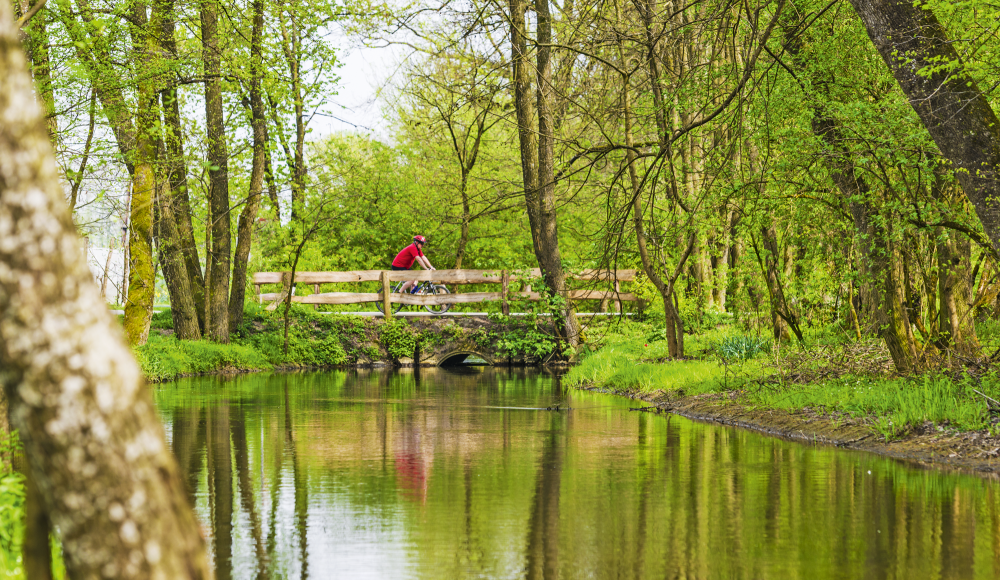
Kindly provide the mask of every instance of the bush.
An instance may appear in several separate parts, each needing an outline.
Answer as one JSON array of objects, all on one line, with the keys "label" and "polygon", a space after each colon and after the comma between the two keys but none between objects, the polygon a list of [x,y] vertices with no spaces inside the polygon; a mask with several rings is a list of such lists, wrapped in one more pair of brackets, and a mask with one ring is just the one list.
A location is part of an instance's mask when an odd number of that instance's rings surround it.
[{"label": "bush", "polygon": [[417,337],[411,328],[405,321],[395,318],[385,322],[381,327],[380,332],[380,342],[386,350],[387,354],[394,359],[408,358],[413,357],[416,349],[417,341]]},{"label": "bush", "polygon": [[481,347],[487,348],[494,344],[497,351],[507,356],[535,358],[540,360],[548,357],[559,347],[560,341],[548,331],[539,327],[537,315],[515,317],[498,314],[489,314],[490,321],[497,325],[503,325],[503,330],[499,332],[494,331],[484,332],[474,338]]}]

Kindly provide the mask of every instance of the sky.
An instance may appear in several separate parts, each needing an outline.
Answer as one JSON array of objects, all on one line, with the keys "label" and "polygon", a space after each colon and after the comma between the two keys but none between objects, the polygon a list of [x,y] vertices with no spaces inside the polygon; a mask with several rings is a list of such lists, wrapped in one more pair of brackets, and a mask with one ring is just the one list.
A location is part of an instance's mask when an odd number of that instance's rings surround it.
[{"label": "sky", "polygon": [[338,131],[355,131],[374,134],[378,138],[388,138],[388,125],[385,119],[387,108],[384,98],[378,96],[379,91],[387,86],[404,55],[402,50],[394,47],[382,48],[371,48],[351,46],[345,38],[340,47],[340,55],[343,65],[338,71],[340,78],[338,94],[331,97],[329,111],[332,116],[317,116],[312,123],[314,140]]}]

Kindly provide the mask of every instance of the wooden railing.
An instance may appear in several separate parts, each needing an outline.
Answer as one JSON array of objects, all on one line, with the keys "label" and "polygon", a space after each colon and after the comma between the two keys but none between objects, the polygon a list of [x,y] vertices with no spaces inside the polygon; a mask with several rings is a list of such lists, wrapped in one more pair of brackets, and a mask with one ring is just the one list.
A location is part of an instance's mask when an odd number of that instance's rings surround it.
[{"label": "wooden railing", "polygon": [[[271,302],[270,310],[285,299],[293,283],[313,285],[314,294],[306,296],[292,296],[292,302],[307,304],[355,304],[375,302],[393,303],[425,306],[500,301],[504,312],[508,313],[510,299],[540,300],[540,292],[533,292],[527,283],[542,276],[539,269],[511,272],[504,270],[454,270],[415,270],[401,271],[367,270],[336,272],[296,272],[294,281],[290,281],[290,272],[257,272],[253,278],[259,303]],[[570,290],[567,297],[571,300],[637,301],[635,294],[620,292],[619,282],[632,282],[635,278],[635,270],[586,270],[569,276],[573,280],[589,281],[599,285],[607,284],[609,290]],[[455,292],[445,295],[413,295],[388,292],[392,283],[407,280],[430,281],[445,285],[500,284],[499,292]],[[380,292],[361,293],[353,292],[320,292],[320,284],[381,282],[382,288]],[[271,284],[282,284],[282,291],[275,293],[261,293],[261,286]],[[521,283],[525,287],[513,292],[510,287],[513,282]]]}]

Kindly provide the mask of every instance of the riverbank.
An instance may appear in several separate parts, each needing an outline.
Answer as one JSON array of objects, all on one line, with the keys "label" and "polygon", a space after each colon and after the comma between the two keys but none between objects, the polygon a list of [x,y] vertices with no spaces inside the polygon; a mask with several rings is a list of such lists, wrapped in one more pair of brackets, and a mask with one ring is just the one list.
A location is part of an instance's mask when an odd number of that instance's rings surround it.
[{"label": "riverbank", "polygon": [[738,394],[710,394],[683,396],[673,392],[658,391],[652,393],[624,395],[647,404],[635,409],[642,412],[671,413],[695,420],[711,422],[743,428],[790,440],[827,445],[870,452],[927,467],[954,469],[1000,480],[1000,437],[992,435],[989,429],[974,431],[960,431],[928,421],[899,438],[886,440],[872,428],[872,418],[858,418],[836,413],[824,413],[808,407],[797,410],[763,408],[740,403]]},{"label": "riverbank", "polygon": [[1000,399],[1000,381],[989,365],[944,369],[908,377],[893,376],[888,352],[876,341],[858,343],[816,334],[806,347],[777,349],[767,341],[742,335],[726,324],[687,339],[693,359],[671,360],[665,356],[666,344],[649,325],[629,323],[606,329],[593,348],[564,378],[568,386],[626,396],[646,404],[635,407],[645,412],[670,412],[694,419],[742,427],[784,438],[868,451],[922,465],[957,469],[1000,478],[1000,409],[990,407],[989,398]]}]

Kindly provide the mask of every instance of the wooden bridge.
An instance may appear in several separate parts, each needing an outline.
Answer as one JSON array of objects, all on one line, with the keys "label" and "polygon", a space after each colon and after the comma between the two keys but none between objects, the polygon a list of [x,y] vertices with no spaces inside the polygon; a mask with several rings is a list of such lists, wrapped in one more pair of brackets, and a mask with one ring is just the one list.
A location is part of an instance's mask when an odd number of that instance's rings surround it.
[{"label": "wooden bridge", "polygon": [[[296,272],[292,281],[290,272],[258,272],[252,277],[259,303],[270,303],[267,309],[274,309],[281,303],[296,284],[307,284],[313,286],[314,294],[306,296],[292,296],[292,302],[307,304],[357,304],[382,302],[384,312],[390,313],[392,303],[423,306],[447,305],[490,302],[500,302],[503,313],[509,315],[509,303],[512,299],[525,300],[540,300],[542,295],[531,290],[530,282],[541,277],[540,269],[512,272],[505,270],[415,270],[401,271],[367,270],[335,272]],[[589,289],[568,290],[569,300],[600,300],[604,305],[613,301],[618,307],[622,301],[638,301],[634,294],[620,292],[620,283],[635,281],[635,270],[591,270],[568,275],[568,279],[585,282]],[[486,292],[456,292],[453,287],[451,294],[421,295],[391,293],[391,284],[406,280],[429,281],[450,286],[479,285],[499,285],[498,291]],[[379,281],[381,288],[379,292],[320,292],[322,285]],[[281,285],[281,292],[262,293],[263,285]],[[516,291],[512,289],[513,284],[521,287]]]}]

